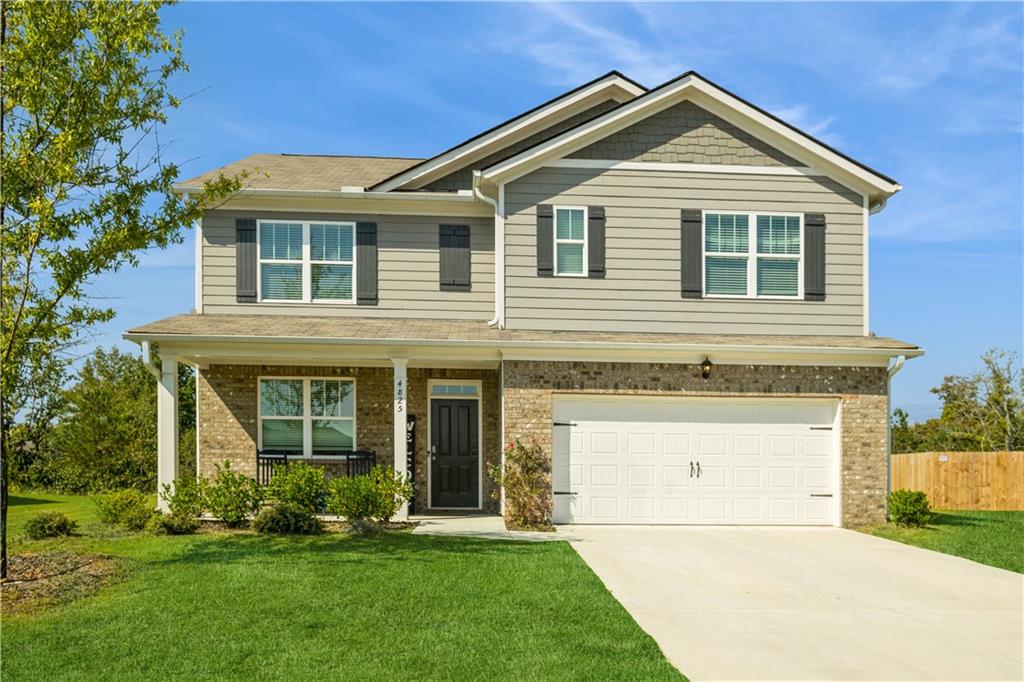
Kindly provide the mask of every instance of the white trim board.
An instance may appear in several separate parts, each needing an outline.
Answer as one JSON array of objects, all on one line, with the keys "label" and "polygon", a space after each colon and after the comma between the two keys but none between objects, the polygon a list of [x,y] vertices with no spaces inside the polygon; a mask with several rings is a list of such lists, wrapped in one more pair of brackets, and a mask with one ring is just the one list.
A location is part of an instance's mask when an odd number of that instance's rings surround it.
[{"label": "white trim board", "polygon": [[809,167],[801,166],[797,167],[787,166],[752,166],[717,164],[671,163],[663,162],[640,162],[597,159],[573,159],[564,158],[550,160],[543,165],[546,167],[608,170],[627,170],[661,172],[677,172],[764,175],[822,177],[828,177],[825,173]]}]

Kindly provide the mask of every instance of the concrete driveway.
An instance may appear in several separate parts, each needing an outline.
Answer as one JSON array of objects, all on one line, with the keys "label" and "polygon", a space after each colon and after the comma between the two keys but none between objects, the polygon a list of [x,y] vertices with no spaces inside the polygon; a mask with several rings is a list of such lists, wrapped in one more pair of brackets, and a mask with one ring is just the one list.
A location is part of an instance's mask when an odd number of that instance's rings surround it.
[{"label": "concrete driveway", "polygon": [[842,529],[810,528],[575,526],[559,529],[645,631],[651,634],[677,668],[693,680],[1023,680],[1024,576],[957,558]]}]

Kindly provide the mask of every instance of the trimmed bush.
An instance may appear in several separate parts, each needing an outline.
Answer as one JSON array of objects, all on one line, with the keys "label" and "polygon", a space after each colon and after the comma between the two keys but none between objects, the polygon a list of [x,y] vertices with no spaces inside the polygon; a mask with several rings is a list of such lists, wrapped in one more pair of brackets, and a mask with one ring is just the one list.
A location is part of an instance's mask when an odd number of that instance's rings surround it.
[{"label": "trimmed bush", "polygon": [[324,510],[326,489],[324,473],[321,468],[312,466],[305,462],[292,462],[283,467],[278,467],[274,472],[267,489],[268,496],[273,498],[282,505],[295,506],[313,513]]},{"label": "trimmed bush", "polygon": [[225,460],[223,466],[216,464],[217,474],[213,482],[208,485],[206,492],[206,505],[212,515],[230,527],[235,528],[245,526],[248,522],[249,516],[257,512],[262,502],[262,490],[254,480],[240,473],[231,470],[230,461]]},{"label": "trimmed bush", "polygon": [[544,531],[553,530],[551,514],[550,481],[550,460],[536,443],[527,446],[517,440],[507,444],[504,455],[504,469],[499,465],[488,466],[488,473],[497,486],[495,495],[500,496],[500,490],[505,490],[505,522],[508,529]]},{"label": "trimmed bush", "polygon": [[55,511],[38,513],[29,518],[25,525],[25,535],[34,540],[72,535],[77,530],[77,522],[71,519],[61,512]]},{"label": "trimmed bush", "polygon": [[279,504],[272,507],[264,508],[255,518],[252,523],[253,529],[260,533],[277,534],[319,534],[323,530],[321,522],[307,509],[294,504]]},{"label": "trimmed bush", "polygon": [[905,527],[921,527],[928,523],[933,517],[926,494],[921,491],[902,489],[890,492],[887,498],[889,521]]},{"label": "trimmed bush", "polygon": [[156,534],[179,535],[183,535],[195,533],[200,526],[200,522],[197,517],[178,514],[167,514],[156,512],[151,517],[146,527],[146,531]]},{"label": "trimmed bush", "polygon": [[374,466],[368,476],[360,476],[348,478],[333,478],[328,483],[328,495],[327,508],[329,512],[346,518],[354,528],[364,527],[366,521],[387,522],[396,514],[401,504],[405,503],[412,494],[412,484],[405,478],[389,469]]},{"label": "trimmed bush", "polygon": [[100,520],[106,523],[118,525],[130,530],[141,530],[145,528],[154,512],[152,504],[148,501],[147,496],[135,489],[127,489],[100,496],[96,499],[96,503]]},{"label": "trimmed bush", "polygon": [[160,494],[160,498],[167,504],[169,515],[185,518],[196,518],[201,516],[206,506],[206,497],[208,484],[205,479],[189,478],[175,480],[173,495],[170,486],[165,484]]}]

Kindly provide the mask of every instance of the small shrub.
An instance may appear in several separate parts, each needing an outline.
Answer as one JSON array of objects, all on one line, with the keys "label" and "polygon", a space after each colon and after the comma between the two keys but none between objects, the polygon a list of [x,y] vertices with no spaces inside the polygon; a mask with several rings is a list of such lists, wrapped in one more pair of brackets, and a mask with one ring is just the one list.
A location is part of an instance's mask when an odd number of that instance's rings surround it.
[{"label": "small shrub", "polygon": [[148,500],[146,495],[135,489],[126,489],[103,495],[96,499],[99,518],[102,522],[121,526],[130,530],[143,530],[153,514],[153,506]]},{"label": "small shrub", "polygon": [[183,535],[195,533],[200,526],[200,522],[197,517],[171,513],[167,514],[156,512],[151,517],[145,529],[154,534]]},{"label": "small shrub", "polygon": [[260,533],[277,534],[317,534],[323,531],[321,522],[306,508],[293,504],[280,504],[263,509],[253,520],[253,529]]},{"label": "small shrub", "polygon": [[321,468],[312,466],[305,462],[291,462],[285,466],[277,468],[274,472],[267,489],[268,495],[274,498],[279,504],[299,507],[313,513],[322,511],[324,507],[326,490],[324,473]]},{"label": "small shrub", "polygon": [[61,512],[55,511],[38,513],[29,518],[25,525],[25,535],[34,540],[72,535],[77,530],[77,522],[71,519]]},{"label": "small shrub", "polygon": [[390,470],[375,466],[369,475],[346,478],[335,478],[328,482],[329,489],[327,505],[328,512],[344,517],[356,529],[365,526],[365,521],[387,522],[396,514],[401,504],[405,503],[412,494],[412,484],[405,477]]},{"label": "small shrub", "polygon": [[488,466],[488,473],[497,486],[496,495],[503,489],[505,493],[505,514],[506,526],[511,529],[544,531],[553,529],[550,490],[550,460],[538,444],[525,445],[517,440],[507,444],[504,455],[504,469],[499,465]]},{"label": "small shrub", "polygon": [[217,473],[215,480],[207,486],[206,505],[213,516],[219,519],[229,526],[235,528],[244,526],[248,521],[248,517],[258,511],[262,501],[262,491],[254,480],[240,473],[232,471],[229,460],[222,465],[216,465]]},{"label": "small shrub", "polygon": [[907,527],[922,527],[931,520],[932,514],[926,494],[920,491],[902,489],[890,492],[887,499],[888,505],[889,521]]},{"label": "small shrub", "polygon": [[190,478],[176,479],[172,495],[171,486],[165,484],[160,494],[161,499],[166,503],[168,515],[177,516],[183,518],[196,518],[201,516],[206,506],[207,480]]}]

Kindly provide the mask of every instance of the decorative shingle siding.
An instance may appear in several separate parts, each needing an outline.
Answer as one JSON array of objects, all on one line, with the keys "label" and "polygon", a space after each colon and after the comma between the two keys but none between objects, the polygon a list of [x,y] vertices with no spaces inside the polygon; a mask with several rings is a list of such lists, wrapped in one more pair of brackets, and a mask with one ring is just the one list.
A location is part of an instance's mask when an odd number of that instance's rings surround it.
[{"label": "decorative shingle siding", "polygon": [[485,168],[559,134],[600,115],[619,105],[613,100],[609,100],[583,111],[472,163],[466,167],[458,170],[428,184],[425,189],[437,191],[452,191],[472,188],[472,170]]},{"label": "decorative shingle siding", "polygon": [[764,166],[798,166],[802,164],[732,124],[691,102],[681,102],[571,154],[569,158],[657,162]]},{"label": "decorative shingle siding", "polygon": [[[258,417],[257,384],[259,378],[273,376],[354,378],[356,382],[356,436],[358,449],[376,451],[378,465],[393,467],[393,369],[386,367],[310,367],[231,365],[214,365],[199,372],[199,474],[209,477],[215,474],[215,465],[229,459],[233,469],[251,476],[256,474],[256,449],[258,441]],[[485,509],[496,513],[500,505],[491,497],[495,486],[486,473],[486,465],[500,462],[500,424],[501,414],[500,375],[498,370],[461,370],[409,368],[408,373],[408,413],[416,417],[416,480],[419,487],[415,512],[425,511],[427,500],[428,424],[427,393],[428,379],[478,380],[482,382],[483,504]],[[329,477],[344,473],[344,464],[334,461],[313,459],[312,463],[325,469]]]},{"label": "decorative shingle siding", "polygon": [[703,380],[698,365],[577,362],[506,361],[503,366],[505,399],[505,438],[537,442],[551,457],[552,395],[558,393],[731,397],[762,397],[839,398],[841,407],[842,526],[849,527],[884,522],[887,461],[887,380],[885,367],[840,367],[716,365],[709,379]]}]

